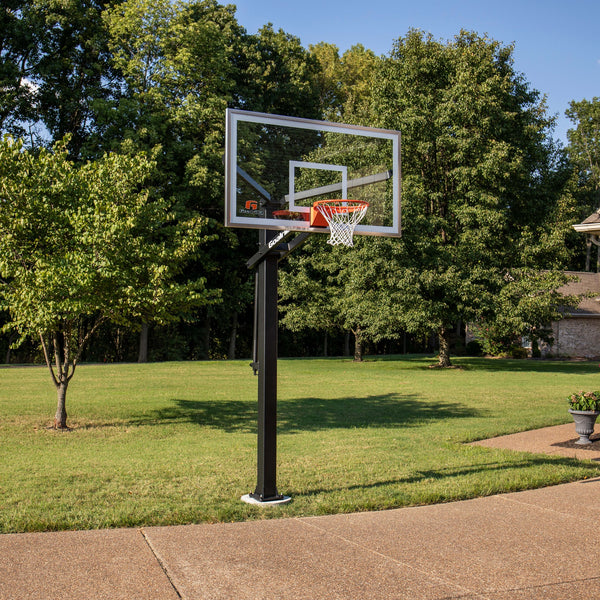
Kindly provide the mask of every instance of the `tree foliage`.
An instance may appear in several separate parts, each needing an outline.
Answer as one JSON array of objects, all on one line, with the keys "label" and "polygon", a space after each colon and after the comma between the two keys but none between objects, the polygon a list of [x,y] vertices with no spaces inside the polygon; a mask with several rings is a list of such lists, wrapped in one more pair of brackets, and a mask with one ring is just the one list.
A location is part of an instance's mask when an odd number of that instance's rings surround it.
[{"label": "tree foliage", "polygon": [[[600,210],[600,98],[594,97],[591,101],[585,100],[571,102],[566,114],[575,126],[566,133],[569,141],[567,153],[572,166],[572,175],[567,191],[577,208],[576,220],[581,221],[589,217],[591,212]],[[589,271],[591,267],[591,257],[593,243],[597,246],[596,270],[600,271],[600,237],[596,235],[586,235],[587,249],[585,253],[581,250],[583,235],[575,234],[571,240],[570,246],[579,251],[580,256],[585,256],[585,270]]]},{"label": "tree foliage", "polygon": [[[440,344],[440,365],[449,366],[449,337],[458,322],[491,321],[511,304],[513,334],[542,325],[537,319],[550,316],[553,295],[535,294],[513,282],[524,281],[523,273],[559,266],[564,258],[564,238],[570,210],[561,204],[560,187],[549,185],[555,170],[556,152],[548,136],[553,122],[547,117],[543,99],[513,67],[512,48],[466,31],[447,44],[417,31],[412,31],[398,40],[389,56],[372,60],[373,69],[361,97],[349,102],[339,74],[344,72],[334,46],[322,45],[313,48],[327,74],[327,97],[337,104],[341,120],[352,120],[358,113],[372,125],[402,131],[402,201],[403,237],[393,242],[366,240],[356,246],[346,258],[336,257],[342,265],[336,287],[328,288],[330,304],[339,304],[338,327],[356,326],[356,315],[361,315],[364,330],[374,337],[379,329],[391,335],[402,330],[423,336],[436,331]],[[296,286],[287,279],[288,297],[304,297],[308,272],[306,267]],[[332,252],[322,251],[312,264],[328,265]],[[292,316],[297,307],[287,307],[286,322],[297,322]],[[345,317],[356,306],[355,320]],[[309,305],[320,297],[302,298]],[[510,293],[504,293],[508,282],[512,281]],[[348,89],[353,89],[348,75]]]},{"label": "tree foliage", "polygon": [[186,262],[208,238],[204,233],[205,219],[195,218],[187,222],[176,222],[165,201],[149,200],[148,191],[139,187],[153,167],[147,159],[113,154],[77,167],[68,159],[67,142],[57,143],[52,151],[24,151],[22,143],[5,138],[0,145],[0,310],[6,310],[11,318],[3,329],[17,331],[21,338],[32,336],[40,340],[59,398],[55,426],[66,427],[65,393],[84,348],[96,329],[104,322],[130,324],[151,314],[158,321],[167,322],[193,307],[215,299],[199,278],[191,282],[178,278]]},{"label": "tree foliage", "polygon": [[310,47],[310,52],[317,60],[320,67],[315,83],[320,95],[320,104],[323,117],[328,120],[337,121],[343,118],[345,122],[361,124],[370,119],[368,104],[370,95],[369,91],[381,60],[370,50],[359,44],[353,46],[340,56],[338,47],[325,41]]},{"label": "tree foliage", "polygon": [[[432,329],[437,331],[442,349],[447,348],[447,334],[458,320],[470,321],[491,315],[511,269],[527,266],[540,268],[549,266],[537,263],[529,249],[544,235],[550,237],[558,194],[551,195],[542,185],[542,174],[548,171],[553,152],[548,137],[552,122],[547,116],[543,100],[513,68],[512,48],[469,32],[463,32],[447,45],[417,31],[412,31],[405,37],[399,39],[379,74],[373,94],[373,106],[378,125],[401,130],[403,134],[403,231],[401,259],[398,263],[398,319],[410,331]],[[449,364],[448,357],[440,352],[440,364]]]},{"label": "tree foliage", "polygon": [[28,3],[21,0],[6,0],[0,9],[0,91],[0,131],[8,132],[21,137],[29,134],[28,122],[36,118],[34,85],[29,78],[31,65],[37,52],[36,34],[38,30],[29,18]]},{"label": "tree foliage", "polygon": [[[589,187],[596,192],[596,196],[600,196],[600,97],[594,97],[591,101],[585,100],[571,102],[566,114],[576,127],[567,132],[569,143],[568,152],[571,160],[578,170],[581,184]],[[600,205],[600,199],[597,197],[597,204]]]},{"label": "tree foliage", "polygon": [[390,277],[389,263],[394,260],[397,246],[383,239],[355,239],[355,245],[352,249],[327,246],[326,241],[319,236],[303,248],[302,255],[290,259],[290,267],[281,275],[282,324],[293,331],[309,328],[327,331],[351,331],[355,338],[354,360],[362,360],[363,346],[368,341],[376,342],[383,339],[393,339],[399,335],[395,318],[394,299]]},{"label": "tree foliage", "polygon": [[96,100],[108,97],[114,92],[115,76],[110,64],[107,42],[107,33],[102,21],[102,14],[109,2],[103,0],[10,0],[3,5],[2,20],[7,27],[0,34],[0,54],[2,61],[0,72],[0,83],[7,92],[0,102],[0,125],[2,131],[25,137],[32,146],[48,145],[69,135],[69,150],[72,158],[78,158],[83,145],[96,126],[93,107]]}]

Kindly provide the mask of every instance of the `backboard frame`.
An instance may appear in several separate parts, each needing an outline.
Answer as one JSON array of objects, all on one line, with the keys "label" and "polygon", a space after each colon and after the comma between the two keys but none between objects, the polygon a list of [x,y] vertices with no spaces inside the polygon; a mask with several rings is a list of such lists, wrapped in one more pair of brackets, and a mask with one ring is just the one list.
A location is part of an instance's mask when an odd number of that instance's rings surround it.
[{"label": "backboard frame", "polygon": [[354,125],[234,109],[226,109],[225,173],[225,226],[232,227],[318,233],[329,233],[329,227],[311,227],[309,221],[285,219],[246,217],[237,213],[237,189],[239,177],[252,187],[255,192],[266,200],[270,200],[270,196],[265,188],[237,165],[238,125],[243,122],[274,126],[329,132],[389,140],[392,145],[392,168],[384,172],[348,180],[348,168],[344,165],[320,163],[299,159],[289,161],[289,191],[286,197],[289,203],[289,208],[300,213],[310,213],[310,207],[296,204],[297,199],[310,197],[304,192],[294,190],[294,170],[298,168],[310,169],[315,168],[339,173],[341,178],[339,183],[323,186],[312,190],[312,196],[317,195],[315,191],[325,194],[330,190],[341,191],[343,199],[352,199],[351,188],[366,185],[387,179],[392,179],[392,224],[388,226],[384,225],[358,225],[354,234],[376,236],[401,237],[401,135],[398,131]]}]

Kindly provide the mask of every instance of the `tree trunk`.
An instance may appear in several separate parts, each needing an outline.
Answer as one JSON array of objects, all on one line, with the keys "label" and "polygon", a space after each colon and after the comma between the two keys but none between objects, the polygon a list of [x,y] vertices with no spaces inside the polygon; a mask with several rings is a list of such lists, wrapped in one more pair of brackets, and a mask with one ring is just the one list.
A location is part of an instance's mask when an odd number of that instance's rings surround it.
[{"label": "tree trunk", "polygon": [[202,337],[205,355],[205,359],[210,359],[210,344],[211,322],[210,317],[207,317],[205,321],[205,325],[202,333]]},{"label": "tree trunk", "polygon": [[344,356],[346,357],[350,356],[350,333],[348,330],[345,334],[344,347]]},{"label": "tree trunk", "polygon": [[456,324],[456,335],[458,338],[463,337],[463,324],[461,319],[459,319]]},{"label": "tree trunk", "polygon": [[357,328],[354,332],[355,339],[354,354],[354,362],[362,362],[363,358],[363,346],[362,333],[360,328]]},{"label": "tree trunk", "polygon": [[[105,320],[99,317],[86,334],[78,336],[78,345],[72,345],[72,338],[71,334],[75,325],[70,321],[65,321],[58,331],[50,332],[47,339],[43,332],[39,333],[40,341],[43,351],[46,364],[50,372],[52,380],[57,390],[57,408],[54,419],[54,428],[59,429],[67,429],[66,394],[68,385],[74,374],[77,365],[81,357],[84,348],[93,334]],[[47,341],[51,343],[54,356],[54,369],[51,362],[50,345]]]},{"label": "tree trunk", "polygon": [[324,334],[323,351],[323,356],[326,357],[328,356],[328,333],[326,330]]},{"label": "tree trunk", "polygon": [[232,326],[231,333],[229,341],[228,358],[230,360],[234,360],[236,353],[236,342],[238,323],[238,313],[234,312],[232,320]]},{"label": "tree trunk", "polygon": [[62,380],[57,387],[57,408],[54,420],[54,429],[67,429],[66,395],[68,382]]},{"label": "tree trunk", "polygon": [[441,367],[448,367],[452,366],[450,359],[450,351],[449,332],[444,328],[438,329],[439,350],[438,365]]},{"label": "tree trunk", "polygon": [[7,351],[5,357],[5,364],[10,364],[11,354],[12,350],[11,346],[14,341],[16,337],[16,334],[12,333],[9,336],[8,342],[8,346]]},{"label": "tree trunk", "polygon": [[139,346],[138,363],[148,363],[148,346],[149,326],[147,322],[143,322],[141,326],[140,336],[139,341]]}]

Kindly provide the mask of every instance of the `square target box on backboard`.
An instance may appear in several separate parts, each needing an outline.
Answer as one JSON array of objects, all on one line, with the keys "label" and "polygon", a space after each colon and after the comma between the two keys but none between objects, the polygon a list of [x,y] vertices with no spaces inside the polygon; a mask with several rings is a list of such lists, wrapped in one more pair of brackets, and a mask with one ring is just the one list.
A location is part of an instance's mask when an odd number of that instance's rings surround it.
[{"label": "square target box on backboard", "polygon": [[356,234],[396,237],[401,235],[400,201],[401,189],[400,150],[400,132],[382,129],[239,110],[228,109],[226,118],[225,195],[225,225],[232,227],[328,233],[327,223],[311,217],[311,209],[315,202],[322,200],[358,200],[368,202],[366,214],[355,230]]}]

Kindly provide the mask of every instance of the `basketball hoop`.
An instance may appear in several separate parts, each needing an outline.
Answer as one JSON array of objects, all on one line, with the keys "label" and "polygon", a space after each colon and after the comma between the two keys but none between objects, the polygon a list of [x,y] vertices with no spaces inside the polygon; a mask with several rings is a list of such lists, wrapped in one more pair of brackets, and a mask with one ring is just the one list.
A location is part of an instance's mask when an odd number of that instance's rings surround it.
[{"label": "basketball hoop", "polygon": [[334,245],[341,244],[349,247],[353,247],[353,234],[356,226],[364,217],[369,206],[368,202],[357,200],[322,200],[313,203],[313,209],[323,216],[330,228],[330,236],[328,240],[329,244]]}]

